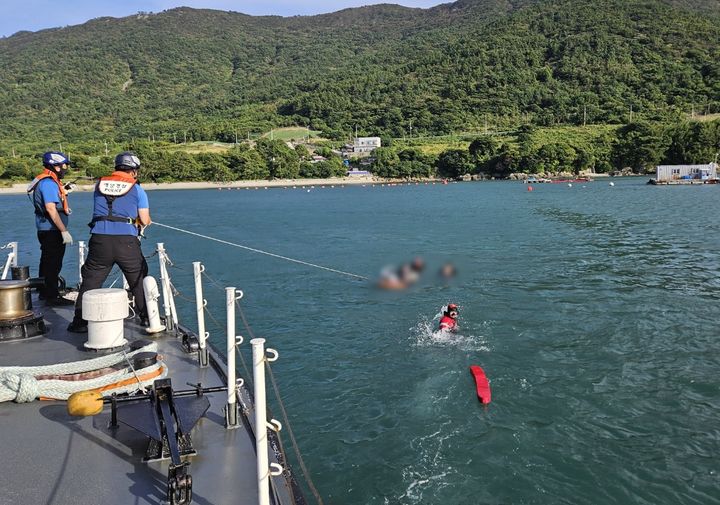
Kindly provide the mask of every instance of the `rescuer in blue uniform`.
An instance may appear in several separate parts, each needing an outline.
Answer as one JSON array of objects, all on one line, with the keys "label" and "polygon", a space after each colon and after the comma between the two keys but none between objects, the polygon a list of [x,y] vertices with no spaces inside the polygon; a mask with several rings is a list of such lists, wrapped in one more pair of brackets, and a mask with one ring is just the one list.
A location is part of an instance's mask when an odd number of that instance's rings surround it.
[{"label": "rescuer in blue uniform", "polygon": [[90,224],[91,234],[88,257],[81,270],[82,280],[75,308],[75,316],[67,330],[75,332],[87,332],[87,321],[82,319],[82,297],[86,291],[102,287],[114,264],[118,265],[123,273],[134,298],[135,312],[143,320],[147,318],[143,285],[143,280],[148,272],[148,267],[140,246],[139,237],[139,227],[148,226],[151,222],[147,195],[136,180],[141,162],[133,152],[122,152],[115,157],[115,171],[109,176],[100,178],[95,188],[93,217]]},{"label": "rescuer in blue uniform", "polygon": [[40,290],[40,299],[45,299],[48,305],[71,305],[75,302],[59,296],[58,281],[67,244],[73,244],[73,239],[68,230],[68,225],[70,210],[68,203],[66,190],[61,180],[69,169],[70,161],[66,155],[60,152],[46,152],[43,156],[43,172],[36,177],[30,184],[27,190],[35,209],[35,215],[37,234],[41,250],[41,255],[39,267],[39,276],[44,278],[44,285]]}]

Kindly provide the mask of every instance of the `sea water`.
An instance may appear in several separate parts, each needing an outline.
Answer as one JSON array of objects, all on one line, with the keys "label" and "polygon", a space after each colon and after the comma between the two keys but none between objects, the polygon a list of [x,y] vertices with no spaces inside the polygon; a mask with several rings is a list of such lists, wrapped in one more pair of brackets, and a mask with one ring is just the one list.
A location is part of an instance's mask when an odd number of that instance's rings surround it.
[{"label": "sea water", "polygon": [[[653,187],[633,178],[566,184],[527,185],[511,182],[236,190],[150,191],[151,212],[155,221],[260,250],[370,278],[366,281],[154,226],[148,229],[143,251],[152,257],[155,242],[164,242],[174,266],[170,271],[179,293],[176,300],[182,323],[195,326],[191,261],[202,261],[208,274],[203,281],[211,315],[207,323],[212,341],[224,349],[224,285],[243,290],[241,305],[251,330],[237,320],[245,362],[249,363],[249,336],[262,336],[281,356],[272,366],[304,460],[316,486],[327,504],[720,504],[718,413],[720,409],[718,332],[720,288],[719,186]],[[36,271],[38,255],[31,204],[20,195],[0,197],[1,241],[20,241],[20,262]],[[372,283],[382,268],[420,257],[428,265],[416,286],[401,292],[378,291]],[[75,240],[87,240],[91,195],[73,193],[71,227]],[[438,310],[449,301],[460,305],[460,330],[454,334],[435,332]],[[469,365],[482,365],[492,385],[493,402],[485,407],[477,401]],[[70,285],[77,282],[77,245],[69,249],[63,272]],[[457,277],[444,280],[436,272],[447,261],[457,266]],[[157,258],[149,257],[151,272],[157,274]]]}]

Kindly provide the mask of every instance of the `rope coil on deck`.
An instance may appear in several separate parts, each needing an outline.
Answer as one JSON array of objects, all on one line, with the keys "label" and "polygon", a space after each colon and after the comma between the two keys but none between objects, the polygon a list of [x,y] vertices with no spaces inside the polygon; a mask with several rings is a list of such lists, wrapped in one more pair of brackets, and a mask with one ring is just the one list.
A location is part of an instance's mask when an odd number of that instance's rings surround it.
[{"label": "rope coil on deck", "polygon": [[50,375],[57,376],[70,375],[104,369],[122,362],[140,352],[153,352],[157,350],[157,343],[152,343],[128,354],[120,352],[98,358],[83,361],[32,367],[0,367],[0,402],[13,401],[19,403],[30,402],[37,398],[61,400],[67,400],[70,395],[80,391],[95,390],[106,396],[116,393],[133,393],[151,384],[156,380],[167,376],[168,369],[161,361],[139,370],[134,370],[131,365],[107,374],[84,380],[43,379],[38,377]]}]

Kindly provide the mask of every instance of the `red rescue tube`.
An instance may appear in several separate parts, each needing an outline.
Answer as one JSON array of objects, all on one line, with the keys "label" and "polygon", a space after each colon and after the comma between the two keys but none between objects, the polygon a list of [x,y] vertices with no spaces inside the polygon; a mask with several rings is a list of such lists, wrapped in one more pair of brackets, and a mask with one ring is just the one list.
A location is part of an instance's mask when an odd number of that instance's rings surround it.
[{"label": "red rescue tube", "polygon": [[473,375],[476,385],[476,389],[479,400],[483,404],[489,404],[491,400],[491,391],[489,382],[482,368],[476,365],[471,365],[470,370]]}]

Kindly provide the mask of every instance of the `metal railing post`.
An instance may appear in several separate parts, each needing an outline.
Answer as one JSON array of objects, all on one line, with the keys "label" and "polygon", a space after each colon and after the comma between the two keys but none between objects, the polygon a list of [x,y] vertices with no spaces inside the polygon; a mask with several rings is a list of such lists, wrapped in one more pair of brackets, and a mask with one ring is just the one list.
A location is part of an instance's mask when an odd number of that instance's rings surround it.
[{"label": "metal railing post", "polygon": [[[267,420],[265,382],[265,361],[271,362],[277,360],[279,354],[272,348],[264,349],[265,338],[253,338],[251,342],[253,354],[253,374],[255,409],[255,430],[258,486],[258,505],[269,505],[270,487],[270,476],[280,475],[283,471],[282,466],[276,463],[268,464],[268,445],[267,428],[280,431],[282,427],[280,423],[272,418],[269,424]],[[266,352],[272,354],[272,357],[266,356]]]},{"label": "metal railing post", "polygon": [[243,296],[242,291],[238,290],[234,287],[226,287],[226,306],[227,316],[226,333],[228,373],[228,392],[226,410],[226,428],[236,428],[239,426],[238,421],[238,408],[236,395],[237,385],[243,385],[243,379],[236,379],[236,370],[235,361],[236,346],[243,342],[242,336],[237,336],[235,332],[235,302]]},{"label": "metal railing post", "polygon": [[196,310],[198,329],[199,348],[198,359],[201,367],[208,367],[209,357],[206,341],[209,336],[205,329],[204,309],[208,301],[203,298],[202,279],[202,273],[205,269],[201,262],[193,262],[193,267],[195,286]]},{"label": "metal railing post", "polygon": [[168,331],[173,330],[174,329],[173,320],[171,313],[171,307],[169,299],[170,295],[170,289],[168,279],[168,275],[165,263],[165,254],[164,243],[157,243],[157,249],[159,261],[161,283],[162,291],[163,305],[165,317],[165,324]]},{"label": "metal railing post", "polygon": [[1,248],[3,249],[10,248],[11,250],[8,254],[6,262],[4,266],[1,279],[6,279],[11,266],[12,267],[17,267],[17,260],[18,256],[17,252],[18,246],[18,242],[11,242]]},{"label": "metal railing post", "polygon": [[85,262],[86,245],[84,241],[78,241],[78,255],[79,253],[78,262],[78,288],[82,283],[82,268]]}]

